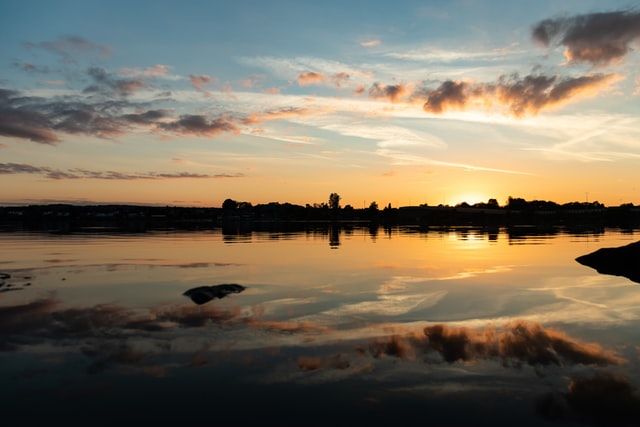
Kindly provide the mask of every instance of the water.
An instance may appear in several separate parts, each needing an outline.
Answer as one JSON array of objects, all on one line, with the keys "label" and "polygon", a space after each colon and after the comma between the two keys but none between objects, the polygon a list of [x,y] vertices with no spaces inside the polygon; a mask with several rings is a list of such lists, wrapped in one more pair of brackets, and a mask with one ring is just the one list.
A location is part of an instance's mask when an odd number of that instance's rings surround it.
[{"label": "water", "polygon": [[[59,235],[0,233],[0,271],[11,274],[0,294],[0,409],[7,416],[82,417],[94,414],[122,417],[198,417],[224,424],[308,425],[349,422],[379,424],[402,421],[456,425],[482,424],[490,418],[493,425],[555,425],[552,417],[564,423],[632,422],[596,412],[571,400],[570,385],[587,378],[640,387],[640,285],[621,277],[605,276],[575,262],[576,257],[603,247],[620,246],[639,239],[640,232],[612,230],[597,233],[537,232],[533,229],[487,231],[464,228],[437,230],[355,228],[229,235],[219,232],[159,232],[136,235],[108,234]],[[191,288],[227,283],[241,284],[247,289],[198,305],[182,294]]]}]

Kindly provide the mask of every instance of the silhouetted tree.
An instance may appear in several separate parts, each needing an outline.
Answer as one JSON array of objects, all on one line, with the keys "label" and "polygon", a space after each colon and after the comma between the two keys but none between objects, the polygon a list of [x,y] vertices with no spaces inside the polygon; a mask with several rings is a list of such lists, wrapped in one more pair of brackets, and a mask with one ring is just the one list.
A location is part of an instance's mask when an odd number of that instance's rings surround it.
[{"label": "silhouetted tree", "polygon": [[526,208],[527,204],[527,203],[524,199],[520,198],[516,198],[509,196],[508,198],[508,202],[507,207],[510,209],[521,210]]},{"label": "silhouetted tree", "polygon": [[494,198],[490,198],[487,203],[487,207],[493,209],[499,208],[499,204],[497,200]]},{"label": "silhouetted tree", "polygon": [[237,208],[238,204],[235,200],[231,199],[227,199],[223,201],[222,208],[225,210],[234,210]]},{"label": "silhouetted tree", "polygon": [[369,212],[373,213],[378,212],[379,208],[377,203],[376,201],[372,201],[368,209],[369,211]]},{"label": "silhouetted tree", "polygon": [[329,208],[333,210],[337,210],[340,209],[340,201],[341,197],[336,193],[331,193],[329,197],[328,204]]}]

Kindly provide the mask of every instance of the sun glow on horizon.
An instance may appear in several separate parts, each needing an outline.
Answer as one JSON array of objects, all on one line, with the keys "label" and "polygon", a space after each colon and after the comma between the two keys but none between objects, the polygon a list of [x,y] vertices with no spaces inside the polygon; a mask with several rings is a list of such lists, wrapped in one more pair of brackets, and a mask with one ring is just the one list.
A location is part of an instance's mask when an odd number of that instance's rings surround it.
[{"label": "sun glow on horizon", "polygon": [[478,203],[485,203],[491,198],[485,194],[477,192],[478,193],[462,193],[452,196],[448,201],[448,205],[454,206],[465,202],[471,205]]}]

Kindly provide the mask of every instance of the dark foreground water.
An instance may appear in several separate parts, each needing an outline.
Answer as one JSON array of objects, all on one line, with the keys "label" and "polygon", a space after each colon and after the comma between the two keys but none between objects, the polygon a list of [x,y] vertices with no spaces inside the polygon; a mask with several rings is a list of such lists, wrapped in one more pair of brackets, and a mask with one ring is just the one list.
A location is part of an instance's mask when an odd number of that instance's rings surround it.
[{"label": "dark foreground water", "polygon": [[[0,272],[12,275],[0,287],[0,412],[3,418],[38,417],[47,422],[58,418],[187,420],[194,417],[213,425],[430,425],[640,425],[640,285],[620,277],[601,275],[573,259],[602,247],[619,246],[640,239],[640,233],[611,230],[601,233],[536,233],[534,229],[487,231],[462,228],[425,232],[409,229],[258,233],[235,236],[214,232],[93,235],[0,234]],[[189,289],[224,284],[241,286],[198,289],[184,296]]]}]

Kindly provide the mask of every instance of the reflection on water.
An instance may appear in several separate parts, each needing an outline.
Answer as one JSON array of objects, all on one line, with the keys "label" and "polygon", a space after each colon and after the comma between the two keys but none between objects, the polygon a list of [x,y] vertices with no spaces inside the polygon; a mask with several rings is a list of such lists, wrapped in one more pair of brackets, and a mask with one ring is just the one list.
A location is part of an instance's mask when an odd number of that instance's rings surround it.
[{"label": "reflection on water", "polygon": [[349,422],[379,424],[410,420],[428,424],[467,425],[488,416],[497,425],[542,425],[559,421],[631,425],[636,422],[640,365],[640,286],[622,277],[601,275],[573,260],[602,247],[620,246],[638,240],[640,233],[626,230],[489,229],[461,228],[422,229],[333,226],[271,231],[229,230],[187,233],[155,233],[136,235],[88,235],[1,234],[0,245],[0,409],[9,416],[34,413],[29,408],[42,408],[42,416],[81,416],[111,408],[113,415],[210,417],[212,401],[216,403],[216,421],[223,424],[261,423],[287,425]]}]

